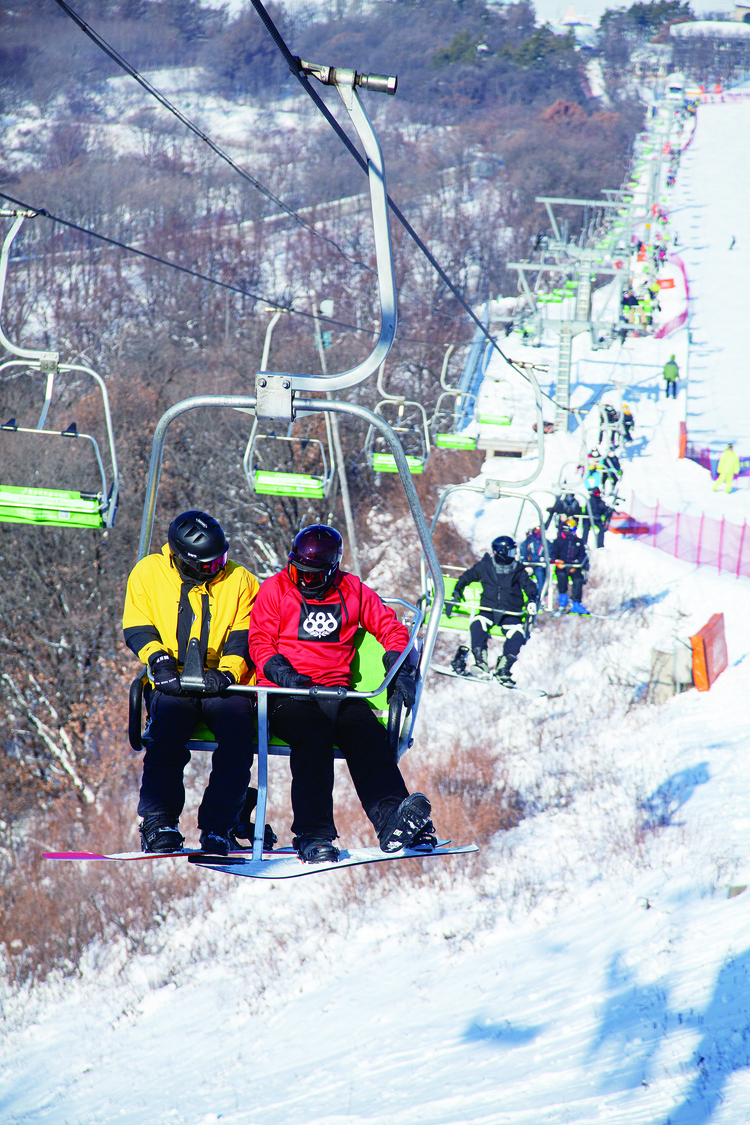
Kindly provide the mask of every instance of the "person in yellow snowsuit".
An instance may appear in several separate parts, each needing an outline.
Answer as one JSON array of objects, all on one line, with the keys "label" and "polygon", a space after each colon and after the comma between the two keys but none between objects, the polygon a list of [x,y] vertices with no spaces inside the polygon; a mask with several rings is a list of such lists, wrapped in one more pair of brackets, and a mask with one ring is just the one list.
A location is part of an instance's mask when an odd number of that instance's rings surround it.
[{"label": "person in yellow snowsuit", "polygon": [[718,463],[718,473],[716,482],[714,486],[714,492],[723,484],[725,484],[725,492],[730,493],[732,489],[734,478],[740,471],[740,460],[731,443],[730,443],[724,451],[721,456]]},{"label": "person in yellow snowsuit", "polygon": [[[150,722],[138,808],[142,848],[148,852],[179,852],[184,839],[177,828],[185,800],[183,771],[191,756],[185,745],[202,719],[216,737],[211,774],[197,815],[202,849],[215,854],[228,854],[231,831],[239,824],[248,789],[255,737],[253,707],[249,695],[226,692],[228,685],[256,682],[248,648],[249,615],[259,587],[258,579],[241,565],[228,560],[228,543],[219,523],[204,512],[189,510],[170,523],[168,539],[161,552],[141,558],[129,576],[123,618],[125,644],[148,666],[149,683],[145,689]],[[196,694],[183,690],[180,676],[190,646],[198,649],[203,670],[204,689]]]}]

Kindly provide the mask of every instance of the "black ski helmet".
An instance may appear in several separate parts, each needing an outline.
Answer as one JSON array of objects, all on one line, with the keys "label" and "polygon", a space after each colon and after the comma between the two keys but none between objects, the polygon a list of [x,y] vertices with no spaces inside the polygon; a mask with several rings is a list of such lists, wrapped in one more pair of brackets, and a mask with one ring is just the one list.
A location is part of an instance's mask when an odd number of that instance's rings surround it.
[{"label": "black ski helmet", "polygon": [[302,593],[315,599],[323,598],[336,578],[343,552],[343,544],[342,537],[336,529],[326,525],[311,525],[297,533],[288,556],[288,575]]},{"label": "black ski helmet", "polygon": [[516,544],[512,537],[505,535],[501,535],[494,539],[491,544],[493,553],[497,561],[502,564],[507,564],[513,561],[517,550]]},{"label": "black ski helmet", "polygon": [[214,518],[204,512],[192,510],[181,514],[171,523],[168,532],[168,542],[174,565],[183,578],[198,584],[209,582],[225,568],[228,555],[228,544],[222,528]]}]

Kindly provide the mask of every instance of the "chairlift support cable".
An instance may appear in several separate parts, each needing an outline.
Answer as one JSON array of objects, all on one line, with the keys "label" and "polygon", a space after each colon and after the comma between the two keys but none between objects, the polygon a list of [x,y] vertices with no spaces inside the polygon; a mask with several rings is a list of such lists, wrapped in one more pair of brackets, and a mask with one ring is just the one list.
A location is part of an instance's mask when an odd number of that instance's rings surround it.
[{"label": "chairlift support cable", "polygon": [[[313,313],[280,303],[278,299],[269,297],[210,276],[160,257],[151,253],[58,216],[43,207],[34,207],[0,190],[0,199],[4,199],[15,206],[27,210],[30,216],[41,216],[53,222],[127,252],[175,270],[199,280],[263,303],[271,309],[279,310],[314,321]],[[374,330],[329,317],[320,316],[321,321],[332,326],[372,336],[379,335]],[[396,334],[395,338],[401,342],[432,345],[441,345],[444,341],[426,340]]]}]

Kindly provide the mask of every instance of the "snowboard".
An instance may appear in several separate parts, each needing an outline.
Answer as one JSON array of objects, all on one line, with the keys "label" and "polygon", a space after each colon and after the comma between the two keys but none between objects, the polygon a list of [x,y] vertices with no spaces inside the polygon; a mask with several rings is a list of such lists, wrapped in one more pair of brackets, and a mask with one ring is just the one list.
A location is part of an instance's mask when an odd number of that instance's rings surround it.
[{"label": "snowboard", "polygon": [[429,667],[440,674],[482,685],[493,685],[504,690],[515,691],[534,698],[545,698],[547,694],[544,690],[537,688],[523,688],[516,685],[502,684],[492,675],[478,675],[457,673],[450,667],[432,663]]},{"label": "snowboard", "polygon": [[58,852],[44,853],[44,858],[67,861],[130,861],[187,858],[190,863],[246,877],[271,879],[296,877],[313,874],[318,871],[402,858],[425,858],[457,854],[467,854],[478,850],[477,846],[449,847],[450,840],[439,840],[436,849],[403,849],[390,853],[384,853],[377,847],[357,849],[341,849],[339,861],[316,864],[304,864],[291,846],[263,852],[263,861],[252,861],[249,851],[232,852],[226,857],[211,855],[199,849],[186,848],[179,852],[148,853],[137,852],[104,853],[82,852]]},{"label": "snowboard", "polygon": [[377,847],[354,849],[341,849],[338,861],[313,864],[304,863],[295,853],[281,852],[264,853],[267,857],[260,861],[233,856],[221,857],[194,854],[189,856],[189,862],[228,874],[243,877],[266,879],[287,879],[315,874],[322,871],[335,870],[352,866],[409,858],[428,859],[442,856],[467,854],[479,851],[476,844],[449,848],[450,841],[440,841],[435,849],[403,849],[390,853],[384,853]]}]

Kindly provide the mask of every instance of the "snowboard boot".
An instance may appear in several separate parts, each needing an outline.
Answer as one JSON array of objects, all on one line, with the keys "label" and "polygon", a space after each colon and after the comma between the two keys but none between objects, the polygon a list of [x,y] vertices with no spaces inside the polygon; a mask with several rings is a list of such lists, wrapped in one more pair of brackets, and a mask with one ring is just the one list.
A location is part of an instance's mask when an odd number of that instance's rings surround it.
[{"label": "snowboard boot", "polygon": [[388,854],[403,848],[411,847],[412,843],[430,822],[431,804],[423,793],[414,793],[407,797],[391,812],[379,833],[380,849]]},{"label": "snowboard boot", "polygon": [[141,850],[145,853],[174,853],[183,851],[184,838],[178,830],[178,818],[166,813],[157,813],[144,818],[139,828],[141,843]]},{"label": "snowboard boot", "polygon": [[570,613],[577,615],[590,615],[590,612],[582,603],[577,601],[572,601],[571,606]]},{"label": "snowboard boot", "polygon": [[303,862],[313,864],[327,862],[337,862],[339,858],[339,850],[331,840],[320,838],[307,834],[301,834],[293,839],[293,845],[299,857]]},{"label": "snowboard boot", "polygon": [[475,667],[470,670],[470,675],[481,676],[489,676],[490,672],[489,666],[487,662],[487,648],[473,648],[472,651],[475,662]]},{"label": "snowboard boot", "polygon": [[512,656],[503,655],[498,658],[494,674],[497,681],[504,686],[509,687],[514,687],[515,683],[510,673],[515,660]]},{"label": "snowboard boot", "polygon": [[[231,850],[244,851],[252,851],[255,829],[254,821],[244,824],[238,824],[228,833],[231,845]],[[272,851],[278,841],[277,837],[270,824],[266,823],[264,828],[263,851]],[[244,844],[240,841],[250,841]]]},{"label": "snowboard boot", "polygon": [[231,840],[229,832],[209,830],[202,830],[200,834],[200,840],[201,850],[208,854],[218,856],[228,856],[231,846]]},{"label": "snowboard boot", "polygon": [[568,605],[568,593],[558,593],[558,606],[561,611],[565,610]]},{"label": "snowboard boot", "polygon": [[[252,842],[254,838],[255,826],[251,816],[257,805],[257,789],[249,786],[238,824],[229,833],[232,850],[252,850]],[[270,825],[266,824],[264,828],[263,848],[270,852],[279,840]],[[250,841],[250,845],[244,845],[239,842],[241,840]]]},{"label": "snowboard boot", "polygon": [[421,849],[426,852],[433,851],[436,847],[438,842],[434,826],[431,820],[429,820],[413,839],[410,845],[410,849]]},{"label": "snowboard boot", "polygon": [[466,662],[469,652],[469,647],[460,644],[451,662],[451,668],[456,674],[464,676],[468,674]]}]

